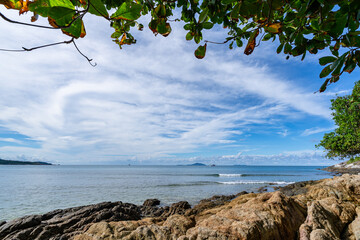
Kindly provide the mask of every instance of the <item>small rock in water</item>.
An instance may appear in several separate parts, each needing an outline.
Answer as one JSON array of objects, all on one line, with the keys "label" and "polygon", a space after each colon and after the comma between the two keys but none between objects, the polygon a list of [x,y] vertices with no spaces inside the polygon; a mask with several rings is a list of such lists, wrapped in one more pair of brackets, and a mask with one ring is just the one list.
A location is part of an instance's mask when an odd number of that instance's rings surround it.
[{"label": "small rock in water", "polygon": [[267,192],[268,191],[267,186],[263,186],[257,189],[259,190],[256,190],[260,193]]}]

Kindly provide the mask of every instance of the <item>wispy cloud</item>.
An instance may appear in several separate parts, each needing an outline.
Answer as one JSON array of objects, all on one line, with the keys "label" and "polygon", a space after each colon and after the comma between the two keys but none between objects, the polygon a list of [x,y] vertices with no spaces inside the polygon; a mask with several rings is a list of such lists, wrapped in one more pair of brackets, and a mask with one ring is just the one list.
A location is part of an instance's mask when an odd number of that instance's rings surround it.
[{"label": "wispy cloud", "polygon": [[0,142],[6,142],[20,144],[23,142],[17,139],[11,138],[0,138]]},{"label": "wispy cloud", "polygon": [[313,128],[304,130],[301,134],[301,136],[307,136],[319,133],[331,131],[335,129],[335,127],[328,128],[324,128],[317,127]]},{"label": "wispy cloud", "polygon": [[[0,126],[23,135],[37,142],[39,146],[6,146],[0,147],[1,154],[7,156],[25,156],[43,158],[64,163],[135,159],[142,160],[173,156],[179,153],[190,153],[202,148],[217,145],[235,145],[244,134],[248,134],[249,127],[260,126],[275,127],[279,122],[296,117],[312,116],[328,120],[330,115],[326,96],[309,93],[300,86],[261,63],[251,64],[239,57],[219,51],[209,51],[206,58],[200,61],[193,57],[194,45],[184,41],[184,33],[179,26],[174,25],[174,32],[166,39],[160,36],[154,37],[150,31],[145,31],[139,38],[138,44],[134,46],[126,46],[121,52],[109,39],[111,33],[107,23],[100,23],[90,17],[88,27],[88,35],[86,39],[79,41],[79,48],[99,64],[93,69],[71,46],[62,46],[23,54],[1,53],[1,63]],[[15,31],[5,23],[0,23],[0,32],[7,32],[4,42],[9,43],[13,38],[22,40],[8,45],[12,48],[51,42],[64,39],[61,34],[40,30],[20,28]],[[288,133],[286,129],[281,133],[285,138]]]}]

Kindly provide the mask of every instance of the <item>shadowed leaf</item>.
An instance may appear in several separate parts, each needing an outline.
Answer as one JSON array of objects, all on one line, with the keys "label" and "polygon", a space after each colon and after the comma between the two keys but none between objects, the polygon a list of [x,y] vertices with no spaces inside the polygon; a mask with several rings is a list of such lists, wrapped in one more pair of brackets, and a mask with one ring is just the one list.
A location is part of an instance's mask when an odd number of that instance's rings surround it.
[{"label": "shadowed leaf", "polygon": [[205,42],[204,46],[202,46],[200,45],[195,51],[195,57],[199,59],[203,59],[205,56],[207,44]]}]

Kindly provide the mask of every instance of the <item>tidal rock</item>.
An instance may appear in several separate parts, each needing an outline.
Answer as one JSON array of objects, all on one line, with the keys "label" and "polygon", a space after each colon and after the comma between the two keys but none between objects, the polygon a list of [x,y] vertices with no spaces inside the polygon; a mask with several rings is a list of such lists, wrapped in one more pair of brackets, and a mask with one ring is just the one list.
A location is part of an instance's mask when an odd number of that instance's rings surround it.
[{"label": "tidal rock", "polygon": [[242,195],[247,194],[246,190],[235,195],[216,195],[210,198],[204,199],[199,202],[200,203],[196,205],[191,209],[187,210],[185,214],[188,215],[196,215],[208,209],[209,209],[223,205],[229,202],[235,198]]},{"label": "tidal rock", "polygon": [[317,181],[310,181],[312,180],[308,181],[298,182],[281,187],[274,187],[275,190],[278,190],[287,196],[293,196],[301,194],[306,194],[308,190],[309,187],[317,183]]},{"label": "tidal rock", "polygon": [[142,206],[140,206],[142,217],[158,217],[162,215],[167,209],[168,211],[168,207],[158,207],[159,204],[160,206],[160,200],[156,199],[148,199],[146,200],[145,200]]},{"label": "tidal rock", "polygon": [[350,163],[344,162],[325,168],[321,170],[323,170],[337,174],[359,174],[360,172],[360,161],[356,161],[358,162]]},{"label": "tidal rock", "polygon": [[184,215],[186,211],[187,210],[191,208],[191,205],[186,201],[182,201],[172,204],[168,210],[162,214],[162,217],[167,217],[176,214]]},{"label": "tidal rock", "polygon": [[60,239],[64,240],[68,239],[78,231],[83,230],[87,224],[103,221],[137,220],[140,219],[140,209],[135,205],[127,203],[117,202],[106,202],[98,204],[55,211],[42,215],[34,215],[21,218],[8,222],[0,226],[0,239],[5,240],[24,240],[35,239],[39,240],[44,239]]},{"label": "tidal rock", "polygon": [[143,206],[148,207],[152,207],[160,205],[160,200],[156,199],[148,199],[144,201]]}]

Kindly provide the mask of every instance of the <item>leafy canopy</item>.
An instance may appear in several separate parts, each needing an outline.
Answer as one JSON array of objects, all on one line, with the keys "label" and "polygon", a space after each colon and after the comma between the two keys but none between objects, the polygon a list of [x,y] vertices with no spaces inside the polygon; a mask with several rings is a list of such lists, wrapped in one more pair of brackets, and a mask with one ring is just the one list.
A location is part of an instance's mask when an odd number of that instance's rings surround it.
[{"label": "leafy canopy", "polygon": [[339,126],[334,130],[336,131],[325,134],[322,141],[316,147],[323,147],[327,152],[327,157],[332,158],[336,157],[345,158],[360,160],[360,80],[355,85],[351,95],[341,97],[337,97],[336,99],[332,100],[332,106],[331,108],[333,111],[332,115],[336,125]]},{"label": "leafy canopy", "polygon": [[[343,72],[351,73],[356,67],[360,67],[360,32],[359,28],[360,12],[360,0],[201,0],[76,0],[0,0],[0,3],[9,9],[18,9],[20,14],[29,11],[34,13],[31,21],[36,21],[39,15],[48,19],[52,27],[61,29],[63,33],[76,39],[86,35],[83,16],[89,13],[108,20],[114,32],[111,36],[114,42],[120,46],[137,43],[132,34],[134,27],[141,31],[144,26],[137,20],[143,15],[151,14],[151,20],[147,25],[155,35],[159,34],[165,37],[169,35],[172,31],[170,22],[178,20],[185,23],[184,28],[187,32],[185,39],[201,44],[195,51],[195,57],[202,59],[206,53],[206,45],[213,42],[203,39],[202,31],[212,29],[215,24],[221,25],[228,34],[223,43],[229,44],[229,48],[245,46],[244,53],[247,55],[251,54],[261,41],[278,40],[279,44],[276,51],[290,56],[305,58],[306,54],[316,54],[319,50],[330,49],[332,56],[320,57],[319,62],[324,68],[320,74],[320,78],[325,78],[324,82],[320,89],[322,93],[330,83],[337,82]],[[176,8],[181,14],[180,19],[171,19]],[[108,10],[114,13],[109,15]]]}]

